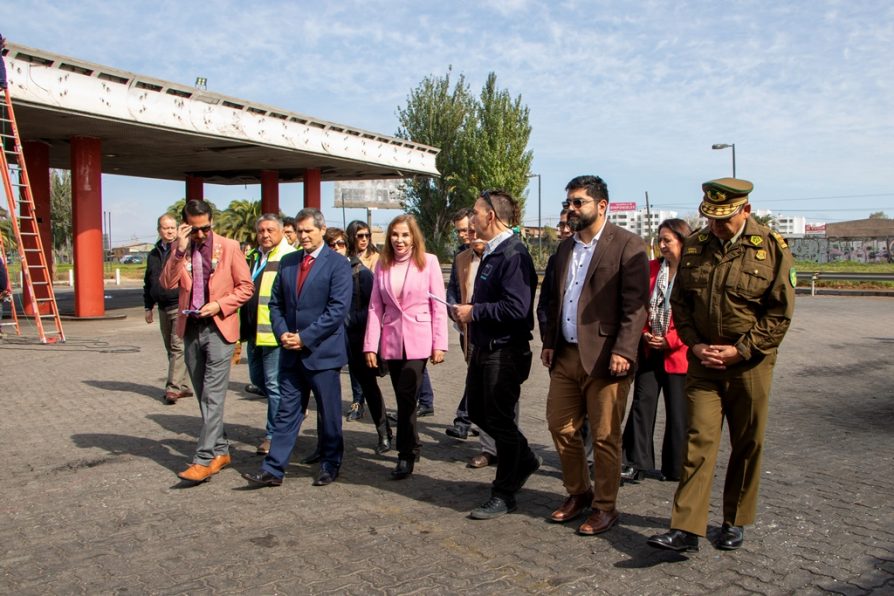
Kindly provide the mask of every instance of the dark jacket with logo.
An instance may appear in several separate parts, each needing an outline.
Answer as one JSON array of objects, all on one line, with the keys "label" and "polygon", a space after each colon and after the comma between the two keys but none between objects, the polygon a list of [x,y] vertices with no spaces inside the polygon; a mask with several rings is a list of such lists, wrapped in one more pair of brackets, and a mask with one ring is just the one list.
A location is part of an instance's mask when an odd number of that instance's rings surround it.
[{"label": "dark jacket with logo", "polygon": [[481,348],[493,349],[506,345],[527,345],[531,338],[534,324],[533,305],[537,282],[537,277],[532,258],[521,240],[514,235],[504,241],[491,253],[482,259],[476,276],[472,300],[472,322],[469,326],[469,340],[472,345]]}]

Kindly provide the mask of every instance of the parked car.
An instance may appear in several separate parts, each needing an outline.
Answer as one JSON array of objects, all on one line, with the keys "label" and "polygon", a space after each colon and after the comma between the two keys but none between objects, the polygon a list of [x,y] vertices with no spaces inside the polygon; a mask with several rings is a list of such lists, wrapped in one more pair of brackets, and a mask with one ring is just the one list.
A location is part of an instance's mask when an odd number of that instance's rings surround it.
[{"label": "parked car", "polygon": [[125,255],[119,260],[123,264],[144,264],[144,258],[139,255]]}]

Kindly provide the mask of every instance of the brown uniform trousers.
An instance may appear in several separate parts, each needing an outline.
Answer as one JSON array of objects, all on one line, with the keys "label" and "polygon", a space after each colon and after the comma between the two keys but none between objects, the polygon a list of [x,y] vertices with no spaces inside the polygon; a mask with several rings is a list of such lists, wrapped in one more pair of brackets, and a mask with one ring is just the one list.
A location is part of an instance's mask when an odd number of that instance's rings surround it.
[{"label": "brown uniform trousers", "polygon": [[724,487],[723,522],[733,525],[753,524],[756,513],[761,461],[769,395],[778,346],[789,326],[794,306],[792,258],[783,238],[749,218],[740,239],[726,248],[715,237],[703,229],[686,239],[672,296],[673,316],[679,336],[690,348],[697,343],[735,345],[744,360],[721,371],[702,367],[690,349],[686,391],[689,412],[685,461],[673,505],[671,528],[705,536],[714,471],[724,417],[728,423],[731,449]]}]

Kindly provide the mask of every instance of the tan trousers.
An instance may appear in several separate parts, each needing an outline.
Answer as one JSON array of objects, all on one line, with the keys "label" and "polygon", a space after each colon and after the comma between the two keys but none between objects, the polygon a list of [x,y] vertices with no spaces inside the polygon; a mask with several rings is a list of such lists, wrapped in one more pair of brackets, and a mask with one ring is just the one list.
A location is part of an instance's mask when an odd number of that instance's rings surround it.
[{"label": "tan trousers", "polygon": [[551,375],[546,414],[548,425],[561,461],[564,486],[570,495],[580,495],[590,490],[591,484],[581,431],[585,417],[589,417],[593,443],[594,471],[592,508],[610,512],[615,509],[620,481],[622,423],[632,376],[621,378],[591,378],[582,366],[577,346],[565,344],[556,350]]},{"label": "tan trousers", "polygon": [[158,317],[160,330],[168,357],[168,371],[165,390],[176,392],[191,391],[191,387],[187,382],[187,371],[184,356],[184,347],[183,340],[176,333],[175,328],[179,310],[176,306],[165,311],[159,308]]},{"label": "tan trousers", "polygon": [[723,522],[740,526],[753,523],[756,515],[763,441],[767,418],[768,401],[776,355],[772,354],[758,364],[723,372],[710,371],[691,361],[685,389],[688,406],[688,425],[686,453],[680,481],[675,495],[670,528],[687,531],[703,537],[706,533],[712,484],[724,417],[729,429],[731,451],[725,479],[723,499]]}]

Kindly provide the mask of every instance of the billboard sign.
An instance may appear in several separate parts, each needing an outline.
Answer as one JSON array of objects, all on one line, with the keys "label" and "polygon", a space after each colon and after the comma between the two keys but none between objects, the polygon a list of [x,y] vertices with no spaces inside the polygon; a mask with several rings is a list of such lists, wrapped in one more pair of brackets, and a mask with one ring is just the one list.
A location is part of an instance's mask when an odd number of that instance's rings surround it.
[{"label": "billboard sign", "polygon": [[395,179],[380,179],[376,180],[340,181],[334,182],[334,208],[366,208],[389,209],[403,209],[403,204],[405,197],[403,180]]},{"label": "billboard sign", "polygon": [[810,235],[825,235],[826,231],[826,224],[805,224],[805,234]]},{"label": "billboard sign", "polygon": [[613,202],[609,204],[609,212],[636,211],[637,207],[637,202]]}]

